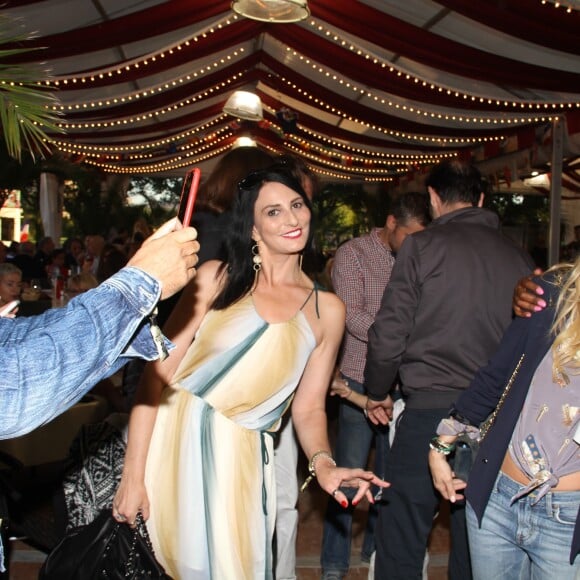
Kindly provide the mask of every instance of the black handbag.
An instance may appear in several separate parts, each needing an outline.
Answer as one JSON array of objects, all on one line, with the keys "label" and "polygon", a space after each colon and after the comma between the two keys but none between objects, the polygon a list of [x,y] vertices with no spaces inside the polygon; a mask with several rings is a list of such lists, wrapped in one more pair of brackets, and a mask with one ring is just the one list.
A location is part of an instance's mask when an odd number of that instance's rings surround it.
[{"label": "black handbag", "polygon": [[466,435],[460,435],[455,443],[455,448],[450,459],[450,464],[454,472],[456,477],[466,482],[468,481],[470,471],[475,461],[479,448],[479,440],[473,439]]},{"label": "black handbag", "polygon": [[155,579],[172,580],[156,560],[146,527],[140,513],[137,518],[136,526],[132,529],[129,525],[117,522],[111,515],[111,510],[101,510],[97,518],[87,525],[67,533],[64,537],[49,554],[39,573],[39,580],[132,580]]}]

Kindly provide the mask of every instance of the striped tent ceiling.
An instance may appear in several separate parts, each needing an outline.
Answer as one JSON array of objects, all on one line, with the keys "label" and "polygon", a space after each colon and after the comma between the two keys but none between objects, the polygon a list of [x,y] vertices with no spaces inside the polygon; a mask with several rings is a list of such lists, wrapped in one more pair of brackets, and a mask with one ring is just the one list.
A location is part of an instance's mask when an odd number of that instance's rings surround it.
[{"label": "striped tent ceiling", "polygon": [[[549,162],[550,125],[556,114],[565,120],[565,176],[580,193],[576,159],[580,151],[580,11],[543,0],[438,0],[309,0],[310,18],[296,24],[262,23],[237,16],[225,0],[4,0],[3,12],[18,17],[23,28],[36,36],[25,44],[39,49],[19,56],[20,62],[43,61],[51,76],[45,81],[58,95],[65,134],[55,136],[55,146],[70,158],[92,164],[110,173],[181,175],[186,166],[208,167],[241,136],[249,136],[269,150],[300,155],[321,175],[331,179],[365,179],[394,183],[446,156],[472,157],[477,160],[509,159],[508,170],[524,174]],[[258,93],[264,105],[264,120],[259,122],[239,121],[221,111],[229,95],[238,88]]]}]

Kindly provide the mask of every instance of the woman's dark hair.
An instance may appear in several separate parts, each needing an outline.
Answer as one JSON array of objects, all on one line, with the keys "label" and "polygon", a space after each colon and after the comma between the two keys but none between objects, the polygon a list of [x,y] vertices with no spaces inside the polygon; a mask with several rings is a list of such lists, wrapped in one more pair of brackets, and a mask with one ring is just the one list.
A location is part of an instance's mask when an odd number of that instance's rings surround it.
[{"label": "woman's dark hair", "polygon": [[[219,271],[218,275],[227,270],[227,279],[224,286],[212,304],[212,308],[220,310],[236,302],[248,293],[254,284],[255,274],[253,267],[253,260],[252,247],[255,242],[252,238],[252,231],[254,224],[254,207],[260,191],[264,184],[272,182],[281,183],[298,193],[303,199],[312,216],[312,205],[300,183],[287,171],[277,166],[252,173],[238,183],[238,190],[232,210],[232,220],[225,241],[225,260]],[[305,250],[311,246],[313,235],[313,226],[311,222]]]},{"label": "woman's dark hair", "polygon": [[249,172],[264,169],[273,164],[273,157],[268,153],[256,147],[238,147],[231,150],[222,157],[209,176],[200,186],[196,201],[196,211],[207,211],[217,214],[222,213],[231,209],[236,193],[238,182],[246,176]]},{"label": "woman's dark hair", "polygon": [[275,161],[273,167],[280,167],[287,170],[292,175],[302,184],[306,181],[310,182],[312,189],[312,194],[315,195],[319,187],[318,178],[317,176],[301,158],[290,154],[285,154],[278,157]]}]

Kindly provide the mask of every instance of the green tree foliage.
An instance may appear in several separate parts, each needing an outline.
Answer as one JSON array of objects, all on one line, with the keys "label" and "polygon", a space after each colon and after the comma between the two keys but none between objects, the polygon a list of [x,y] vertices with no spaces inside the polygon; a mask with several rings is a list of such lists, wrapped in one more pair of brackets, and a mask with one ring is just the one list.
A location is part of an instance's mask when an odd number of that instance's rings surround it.
[{"label": "green tree foliage", "polygon": [[182,184],[183,179],[140,176],[132,177],[130,186],[127,192],[128,199],[140,198],[144,203],[144,210],[150,218],[150,221],[153,226],[157,226],[175,215],[176,215],[180,197]]},{"label": "green tree foliage", "polygon": [[358,227],[358,218],[363,213],[360,201],[360,187],[349,184],[328,184],[314,198],[313,206],[314,212],[315,234],[316,245],[324,252],[331,252],[343,242],[353,236]]},{"label": "green tree foliage", "polygon": [[530,195],[526,196],[509,194],[496,194],[486,197],[486,206],[494,211],[498,214],[503,225],[507,226],[527,224],[549,224],[549,202],[547,198],[540,195],[534,196]]},{"label": "green tree foliage", "polygon": [[[28,51],[27,49],[13,48],[19,43],[28,39],[29,35],[22,32],[19,22],[3,14],[0,14],[0,124],[8,155],[20,161],[24,150],[34,157],[38,155],[43,156],[51,151],[47,133],[59,133],[64,132],[58,126],[59,113],[56,111],[57,99],[52,93],[40,84],[50,75],[41,65],[22,65],[9,63],[11,57]],[[42,60],[42,52],[38,51],[38,61]]]},{"label": "green tree foliage", "polygon": [[369,231],[374,226],[384,224],[390,199],[386,192],[370,193],[362,183],[348,183],[334,183],[326,185],[314,198],[315,236],[317,247],[326,253],[333,253],[339,245],[353,237],[361,235]]}]

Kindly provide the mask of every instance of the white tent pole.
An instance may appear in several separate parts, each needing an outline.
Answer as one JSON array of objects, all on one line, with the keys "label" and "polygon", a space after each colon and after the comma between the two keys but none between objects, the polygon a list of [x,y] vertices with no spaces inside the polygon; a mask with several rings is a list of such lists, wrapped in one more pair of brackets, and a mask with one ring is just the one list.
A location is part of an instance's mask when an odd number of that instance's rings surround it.
[{"label": "white tent pole", "polygon": [[56,247],[60,247],[60,240],[62,232],[62,217],[61,200],[63,185],[57,175],[43,171],[40,175],[39,201],[41,217],[44,231],[44,235],[52,238]]},{"label": "white tent pole", "polygon": [[548,255],[548,264],[551,266],[559,262],[560,246],[561,201],[562,168],[563,164],[563,140],[564,118],[560,116],[556,116],[552,122],[552,149],[551,172],[550,213]]}]

